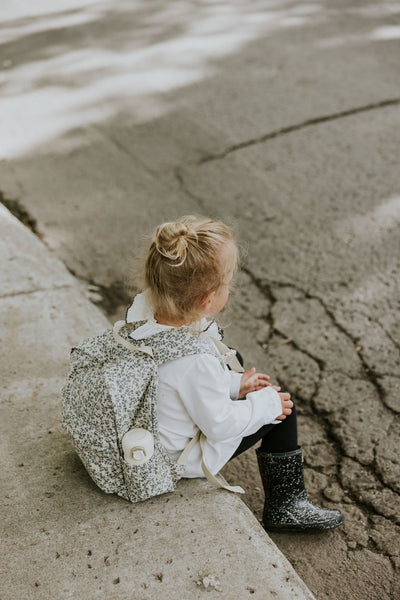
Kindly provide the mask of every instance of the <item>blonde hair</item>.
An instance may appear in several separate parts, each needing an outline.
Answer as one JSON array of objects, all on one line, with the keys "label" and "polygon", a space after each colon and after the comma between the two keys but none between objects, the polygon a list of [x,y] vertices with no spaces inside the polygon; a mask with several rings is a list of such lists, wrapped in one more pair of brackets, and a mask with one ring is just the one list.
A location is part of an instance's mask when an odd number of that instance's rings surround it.
[{"label": "blonde hair", "polygon": [[[145,263],[145,282],[150,292],[155,315],[162,315],[174,320],[190,323],[198,318],[201,300],[211,292],[217,291],[231,271],[238,266],[238,250],[231,231],[223,222],[204,217],[185,216],[174,222],[167,222],[158,226],[154,232]],[[226,248],[230,250],[229,258],[224,260],[222,254]]]}]

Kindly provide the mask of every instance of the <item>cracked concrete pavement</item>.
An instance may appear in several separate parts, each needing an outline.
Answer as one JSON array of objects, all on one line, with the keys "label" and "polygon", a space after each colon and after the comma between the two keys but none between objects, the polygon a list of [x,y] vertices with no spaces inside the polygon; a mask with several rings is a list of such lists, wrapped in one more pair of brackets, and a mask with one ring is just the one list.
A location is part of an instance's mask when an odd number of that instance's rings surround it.
[{"label": "cracked concrete pavement", "polygon": [[[400,122],[399,25],[400,7],[393,2],[342,1],[304,3],[293,1],[215,2],[96,3],[77,0],[72,8],[60,0],[50,10],[45,7],[20,14],[10,3],[4,41],[2,114],[11,113],[11,119],[2,120],[0,183],[6,205],[17,214],[25,210],[43,239],[87,289],[94,301],[102,302],[110,320],[122,316],[131,292],[123,284],[130,280],[131,260],[143,247],[143,231],[183,213],[207,213],[233,222],[245,254],[231,311],[224,316],[227,340],[241,349],[247,365],[265,369],[296,398],[299,414],[300,439],[305,451],[306,478],[312,497],[327,506],[341,507],[347,517],[344,528],[324,535],[271,535],[317,598],[389,600],[399,596],[399,488],[400,334],[399,317],[400,233],[400,184],[398,157]],[[246,486],[248,506],[260,517],[263,497],[252,451],[230,464],[224,475]]]}]

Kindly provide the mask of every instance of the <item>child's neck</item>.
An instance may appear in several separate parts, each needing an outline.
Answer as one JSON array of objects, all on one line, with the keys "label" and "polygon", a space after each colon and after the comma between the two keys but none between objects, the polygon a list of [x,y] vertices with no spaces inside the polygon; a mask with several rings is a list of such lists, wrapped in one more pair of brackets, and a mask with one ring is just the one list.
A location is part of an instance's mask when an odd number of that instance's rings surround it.
[{"label": "child's neck", "polygon": [[[155,316],[157,323],[164,325],[175,327],[180,327],[184,325],[190,325],[191,323],[184,319],[180,320],[176,320],[172,318],[167,315],[165,315],[157,313]],[[201,320],[205,315],[199,315],[197,320]]]},{"label": "child's neck", "polygon": [[186,324],[184,320],[180,321],[174,320],[170,318],[167,316],[160,314],[156,314],[155,317],[157,323],[164,325],[175,327],[180,327]]}]

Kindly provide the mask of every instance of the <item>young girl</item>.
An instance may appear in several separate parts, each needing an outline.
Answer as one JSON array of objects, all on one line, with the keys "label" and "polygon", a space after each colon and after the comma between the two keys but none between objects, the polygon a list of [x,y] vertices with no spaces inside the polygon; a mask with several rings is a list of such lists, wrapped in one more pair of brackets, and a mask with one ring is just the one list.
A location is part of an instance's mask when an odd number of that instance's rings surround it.
[{"label": "young girl", "polygon": [[[301,449],[297,443],[296,411],[290,395],[269,384],[269,377],[253,368],[243,373],[238,373],[222,365],[216,355],[206,353],[184,356],[160,365],[157,410],[161,443],[173,460],[177,461],[185,448],[200,429],[206,438],[201,447],[198,443],[190,453],[184,477],[203,477],[202,461],[214,475],[229,461],[261,440],[257,456],[265,493],[263,520],[264,527],[269,530],[321,530],[336,527],[344,521],[340,511],[317,508],[308,498],[304,486]],[[229,294],[229,287],[238,262],[238,251],[229,228],[221,222],[201,217],[189,216],[157,227],[148,252],[145,268],[146,291],[136,296],[127,313],[127,322],[144,322],[129,335],[136,340],[144,340],[163,331],[184,327],[189,328],[196,336],[211,336],[217,346],[222,334],[213,320],[226,304]]]}]

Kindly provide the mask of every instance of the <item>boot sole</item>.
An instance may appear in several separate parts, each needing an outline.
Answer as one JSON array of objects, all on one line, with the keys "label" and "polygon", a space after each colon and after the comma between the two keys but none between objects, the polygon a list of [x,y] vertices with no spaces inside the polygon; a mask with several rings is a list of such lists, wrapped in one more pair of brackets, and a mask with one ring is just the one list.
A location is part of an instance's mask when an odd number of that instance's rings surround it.
[{"label": "boot sole", "polygon": [[339,526],[344,523],[344,518],[338,522],[324,526],[320,525],[306,525],[302,526],[298,524],[273,524],[263,523],[263,526],[266,531],[285,532],[310,532],[323,531],[333,529]]}]

